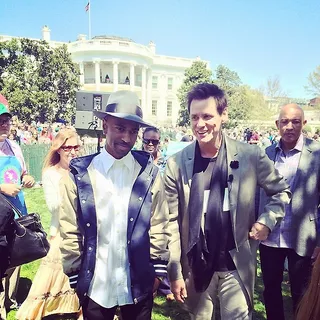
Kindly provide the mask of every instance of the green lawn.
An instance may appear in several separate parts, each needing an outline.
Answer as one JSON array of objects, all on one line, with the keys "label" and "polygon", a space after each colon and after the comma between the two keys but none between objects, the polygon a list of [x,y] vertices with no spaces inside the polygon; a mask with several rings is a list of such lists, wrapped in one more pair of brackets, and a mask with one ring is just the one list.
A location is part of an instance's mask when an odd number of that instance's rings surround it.
[{"label": "green lawn", "polygon": [[[187,313],[181,309],[177,303],[169,303],[162,297],[157,297],[155,300],[152,320],[189,320],[189,317]],[[47,209],[45,202],[42,188],[33,188],[35,189],[25,190],[26,201],[29,212],[36,212],[41,213],[43,226],[48,230],[50,222],[50,215]],[[18,302],[23,301],[26,296],[31,285],[31,282],[39,265],[39,261],[38,261],[22,266],[21,277],[18,293]],[[264,306],[262,300],[262,296],[263,286],[261,278],[261,272],[258,264],[257,281],[255,296],[255,320],[261,320],[266,319]],[[287,275],[285,275],[285,283],[283,288],[284,294],[284,302],[286,314],[286,320],[290,320],[293,319],[291,308],[291,304],[287,281]],[[6,319],[15,319],[15,311],[11,311]]]}]

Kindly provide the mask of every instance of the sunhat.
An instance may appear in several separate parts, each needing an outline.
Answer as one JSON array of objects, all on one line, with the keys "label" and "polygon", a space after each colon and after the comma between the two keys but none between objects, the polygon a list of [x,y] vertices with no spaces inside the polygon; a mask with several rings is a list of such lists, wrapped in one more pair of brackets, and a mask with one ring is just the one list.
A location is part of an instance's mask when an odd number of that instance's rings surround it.
[{"label": "sunhat", "polygon": [[146,123],[143,119],[143,115],[141,107],[139,105],[139,99],[136,93],[129,91],[125,90],[121,90],[110,94],[107,104],[104,111],[99,111],[97,110],[93,111],[94,115],[100,119],[104,119],[108,115],[115,117],[120,118],[138,123],[143,127],[148,127],[153,125]]}]

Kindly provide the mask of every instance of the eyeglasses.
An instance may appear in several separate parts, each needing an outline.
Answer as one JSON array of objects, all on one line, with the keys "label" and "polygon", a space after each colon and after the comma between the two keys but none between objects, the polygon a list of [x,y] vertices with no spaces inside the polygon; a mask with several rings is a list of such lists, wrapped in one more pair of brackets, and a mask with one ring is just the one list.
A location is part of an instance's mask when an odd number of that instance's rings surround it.
[{"label": "eyeglasses", "polygon": [[0,119],[0,126],[7,125],[11,125],[12,123],[12,122],[11,118],[6,118],[8,119]]},{"label": "eyeglasses", "polygon": [[143,143],[149,145],[151,143],[153,145],[157,145],[159,144],[159,140],[155,139],[143,139]]},{"label": "eyeglasses", "polygon": [[60,148],[64,151],[69,153],[73,150],[76,152],[80,150],[80,145],[76,145],[74,146],[63,146]]}]

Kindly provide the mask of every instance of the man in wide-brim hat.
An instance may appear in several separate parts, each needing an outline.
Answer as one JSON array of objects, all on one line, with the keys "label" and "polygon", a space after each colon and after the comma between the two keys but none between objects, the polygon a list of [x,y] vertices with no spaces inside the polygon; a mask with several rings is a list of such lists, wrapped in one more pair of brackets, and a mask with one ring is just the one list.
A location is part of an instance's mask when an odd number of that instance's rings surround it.
[{"label": "man in wide-brim hat", "polygon": [[140,127],[150,126],[144,120],[137,95],[129,91],[118,91],[110,95],[104,111],[94,111],[95,115],[103,121],[103,129],[106,136],[106,144],[101,153],[78,158],[72,161],[70,166],[72,179],[67,179],[62,182],[62,210],[60,214],[60,221],[62,240],[62,255],[64,270],[69,277],[71,287],[76,288],[83,310],[84,318],[98,320],[112,319],[118,306],[120,307],[123,320],[151,319],[153,300],[152,294],[166,274],[168,255],[167,245],[168,239],[168,209],[161,177],[149,154],[143,151],[131,150],[136,140]]},{"label": "man in wide-brim hat", "polygon": [[[106,141],[106,149],[111,155],[117,159],[119,159],[126,155],[132,148],[136,141],[138,132],[140,127],[148,127],[152,126],[144,121],[142,110],[139,105],[139,101],[138,97],[134,92],[128,91],[120,91],[110,94],[105,111],[94,111],[94,115],[103,121],[103,128],[104,132],[107,136]],[[132,130],[127,132],[127,135],[123,135],[118,125],[115,124],[127,125]]]}]

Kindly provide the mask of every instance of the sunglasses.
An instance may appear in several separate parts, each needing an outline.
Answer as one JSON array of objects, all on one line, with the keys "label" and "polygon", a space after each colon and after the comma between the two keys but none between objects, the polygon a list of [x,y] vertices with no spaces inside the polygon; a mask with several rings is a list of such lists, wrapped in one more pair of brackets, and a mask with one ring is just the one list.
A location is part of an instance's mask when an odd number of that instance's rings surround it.
[{"label": "sunglasses", "polygon": [[63,146],[60,148],[64,151],[69,153],[73,150],[76,152],[80,150],[80,145],[76,145],[74,146]]},{"label": "sunglasses", "polygon": [[0,119],[0,126],[7,125],[12,125],[12,121],[11,118],[7,118],[5,119]]},{"label": "sunglasses", "polygon": [[159,140],[155,139],[143,139],[143,141],[142,139],[143,143],[149,145],[151,143],[153,145],[157,145],[159,144]]}]

